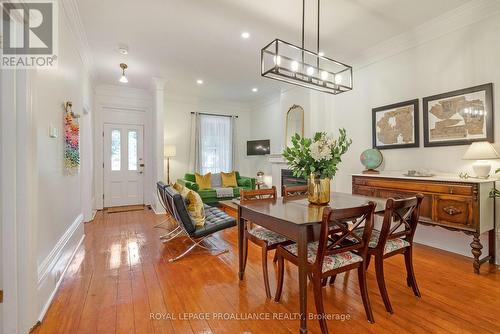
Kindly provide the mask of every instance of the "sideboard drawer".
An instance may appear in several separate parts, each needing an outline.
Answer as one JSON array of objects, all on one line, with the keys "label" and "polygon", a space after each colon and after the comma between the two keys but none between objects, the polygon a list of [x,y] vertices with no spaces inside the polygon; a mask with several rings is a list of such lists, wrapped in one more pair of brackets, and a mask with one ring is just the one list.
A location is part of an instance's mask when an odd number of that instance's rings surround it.
[{"label": "sideboard drawer", "polygon": [[358,186],[354,186],[353,189],[353,194],[362,195],[362,196],[379,197],[377,189],[372,188],[370,187]]},{"label": "sideboard drawer", "polygon": [[354,179],[353,185],[362,186],[381,189],[381,188],[394,189],[418,193],[430,193],[449,194],[465,196],[473,196],[473,185],[465,183],[464,184],[448,183],[444,183],[415,180],[416,181],[412,181],[397,179],[398,180],[384,178],[368,177],[364,178],[360,177]]},{"label": "sideboard drawer", "polygon": [[460,198],[453,196],[439,195],[435,196],[434,211],[434,215],[433,220],[441,224],[456,227],[460,226],[470,228],[474,228],[473,211],[473,202],[471,198]]}]

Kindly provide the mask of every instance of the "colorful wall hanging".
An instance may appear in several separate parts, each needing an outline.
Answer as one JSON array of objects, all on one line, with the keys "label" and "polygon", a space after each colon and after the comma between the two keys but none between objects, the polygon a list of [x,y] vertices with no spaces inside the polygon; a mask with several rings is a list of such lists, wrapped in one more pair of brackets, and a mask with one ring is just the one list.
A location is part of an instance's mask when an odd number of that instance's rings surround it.
[{"label": "colorful wall hanging", "polygon": [[72,102],[69,101],[65,103],[65,111],[64,121],[65,137],[64,160],[64,165],[65,169],[69,172],[77,172],[80,164],[79,137],[79,133],[80,127],[78,121],[79,115],[75,115],[72,110]]}]

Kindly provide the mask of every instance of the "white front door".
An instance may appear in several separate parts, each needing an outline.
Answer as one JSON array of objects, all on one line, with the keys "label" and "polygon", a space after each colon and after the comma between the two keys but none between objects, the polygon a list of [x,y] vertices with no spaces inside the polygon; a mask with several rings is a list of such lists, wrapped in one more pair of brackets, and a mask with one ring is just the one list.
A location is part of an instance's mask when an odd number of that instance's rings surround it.
[{"label": "white front door", "polygon": [[104,124],[104,207],[109,207],[139,204],[143,204],[143,175],[144,170],[143,151],[143,125]]}]

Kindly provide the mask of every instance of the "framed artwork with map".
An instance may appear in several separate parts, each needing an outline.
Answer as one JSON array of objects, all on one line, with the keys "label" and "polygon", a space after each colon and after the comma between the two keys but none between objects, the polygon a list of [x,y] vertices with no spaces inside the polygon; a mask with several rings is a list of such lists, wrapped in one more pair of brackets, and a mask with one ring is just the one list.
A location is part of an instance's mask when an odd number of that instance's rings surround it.
[{"label": "framed artwork with map", "polygon": [[424,142],[424,147],[441,146],[466,145],[476,141],[494,141],[493,104],[493,83],[487,84],[436,95],[423,98]]},{"label": "framed artwork with map", "polygon": [[419,100],[416,99],[376,108],[372,109],[372,134],[373,148],[382,149],[391,149],[400,148],[419,147]]}]

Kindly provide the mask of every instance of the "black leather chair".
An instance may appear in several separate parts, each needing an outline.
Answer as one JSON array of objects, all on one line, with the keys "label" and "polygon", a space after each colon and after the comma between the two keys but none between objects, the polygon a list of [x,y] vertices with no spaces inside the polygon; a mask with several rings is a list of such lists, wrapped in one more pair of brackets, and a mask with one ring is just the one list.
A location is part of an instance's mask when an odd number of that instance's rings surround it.
[{"label": "black leather chair", "polygon": [[155,225],[154,224],[154,228],[160,228],[168,230],[167,233],[160,236],[160,239],[164,242],[171,240],[180,234],[182,231],[179,225],[172,229],[165,225],[168,220],[168,216],[174,217],[174,214],[172,206],[167,199],[165,191],[165,188],[170,187],[161,181],[157,182],[157,183],[157,195],[160,203],[167,213],[167,217],[161,222]]},{"label": "black leather chair", "polygon": [[181,230],[193,243],[188,249],[181,254],[169,260],[170,263],[183,257],[192,251],[196,246],[209,250],[217,250],[220,252],[216,255],[219,255],[228,251],[227,249],[222,250],[215,248],[209,248],[201,244],[201,242],[216,232],[232,227],[236,226],[236,219],[228,215],[223,211],[215,207],[205,205],[205,223],[203,227],[197,226],[195,225],[190,216],[183,198],[176,190],[171,187],[168,186],[164,187],[166,202],[171,204],[173,216],[177,221]]}]

